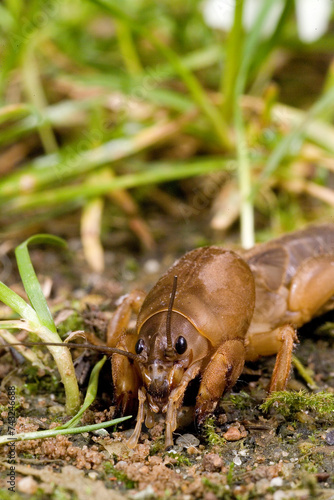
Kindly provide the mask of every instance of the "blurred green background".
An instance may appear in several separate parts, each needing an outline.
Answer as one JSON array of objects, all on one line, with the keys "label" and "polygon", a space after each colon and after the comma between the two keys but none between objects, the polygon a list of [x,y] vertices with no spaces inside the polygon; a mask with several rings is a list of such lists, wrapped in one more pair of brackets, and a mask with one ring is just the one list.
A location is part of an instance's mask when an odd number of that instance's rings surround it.
[{"label": "blurred green background", "polygon": [[[311,44],[299,39],[294,1],[282,0],[280,13],[269,36],[262,33],[278,0],[261,2],[254,24],[246,31],[242,23],[246,2],[237,0],[233,24],[228,31],[210,28],[203,20],[203,1],[102,0],[42,1],[6,0],[0,4],[0,51],[1,69],[0,92],[0,198],[1,249],[5,253],[7,241],[19,241],[36,232],[49,232],[66,237],[80,234],[87,260],[95,271],[103,271],[103,248],[119,230],[129,231],[144,249],[152,249],[163,235],[150,224],[150,213],[166,216],[172,226],[191,220],[205,226],[205,237],[221,242],[230,228],[240,228],[240,241],[245,246],[306,224],[333,218],[334,117],[333,11],[326,32]],[[231,1],[220,3],[231,11]]]}]

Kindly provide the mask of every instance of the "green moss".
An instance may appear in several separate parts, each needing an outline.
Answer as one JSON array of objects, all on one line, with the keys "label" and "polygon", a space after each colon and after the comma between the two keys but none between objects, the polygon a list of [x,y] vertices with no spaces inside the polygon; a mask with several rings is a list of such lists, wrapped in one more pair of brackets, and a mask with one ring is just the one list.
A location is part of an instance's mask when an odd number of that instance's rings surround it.
[{"label": "green moss", "polygon": [[219,499],[228,500],[232,500],[236,498],[230,490],[230,488],[228,485],[218,484],[211,481],[207,478],[202,478],[202,482],[204,485],[206,487],[216,495]]},{"label": "green moss", "polygon": [[104,468],[107,475],[111,475],[119,481],[124,485],[126,489],[132,489],[136,487],[137,483],[137,482],[132,480],[123,472],[116,469],[109,461],[104,464]]},{"label": "green moss", "polygon": [[249,408],[251,397],[250,395],[243,391],[239,391],[241,392],[237,394],[230,394],[228,398],[226,400],[232,402],[235,407],[236,408],[240,410],[246,410]]},{"label": "green moss", "polygon": [[215,418],[213,417],[208,417],[205,422],[203,428],[204,434],[208,443],[212,446],[216,445],[221,446],[225,445],[226,442],[224,438],[219,435],[216,431]]},{"label": "green moss", "polygon": [[57,328],[59,334],[62,339],[65,337],[68,332],[71,332],[80,330],[84,330],[84,322],[82,317],[79,312],[74,310],[72,314],[65,320],[58,325]]},{"label": "green moss", "polygon": [[[63,489],[58,487],[59,488],[56,488],[51,498],[53,500],[77,500],[78,496],[72,493],[74,492],[68,492]],[[41,499],[42,500],[45,498],[45,493],[42,494]]]},{"label": "green moss", "polygon": [[41,377],[39,373],[39,368],[31,365],[26,365],[23,372],[26,379],[26,381],[23,387],[24,391],[30,394],[36,394],[44,392],[49,393],[58,394],[62,384],[60,384],[59,377],[53,372],[48,373]]},{"label": "green moss", "polygon": [[229,471],[226,478],[227,480],[227,484],[230,486],[234,485],[233,484],[233,478],[234,466],[234,462],[231,462],[229,467]]},{"label": "green moss", "polygon": [[161,452],[164,450],[165,442],[165,438],[163,435],[161,436],[155,440],[150,448],[150,456],[153,456],[160,452]]},{"label": "green moss", "polygon": [[325,335],[329,336],[334,337],[334,323],[332,322],[327,322],[317,328],[316,333],[317,334],[321,335]]},{"label": "green moss", "polygon": [[1,488],[0,491],[0,498],[3,500],[22,500],[22,496],[19,494],[15,492],[9,491],[7,489]]},{"label": "green moss", "polygon": [[285,391],[271,393],[264,403],[259,408],[266,413],[270,408],[274,408],[279,413],[286,417],[290,418],[300,411],[314,411],[317,415],[326,416],[330,421],[334,421],[334,394],[323,391],[316,393],[309,393],[305,391],[293,392]]},{"label": "green moss", "polygon": [[175,459],[176,461],[176,466],[191,466],[192,464],[188,457],[185,456],[180,453],[176,453],[172,451],[167,452],[167,455]]}]

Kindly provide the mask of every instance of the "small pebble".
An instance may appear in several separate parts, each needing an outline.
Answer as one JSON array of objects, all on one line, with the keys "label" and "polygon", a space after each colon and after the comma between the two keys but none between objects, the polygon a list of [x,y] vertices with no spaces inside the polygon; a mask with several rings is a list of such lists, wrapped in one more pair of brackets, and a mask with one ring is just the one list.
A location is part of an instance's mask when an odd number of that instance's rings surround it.
[{"label": "small pebble", "polygon": [[[48,406],[48,413],[51,415],[55,415],[62,414],[66,411],[65,410],[64,406],[58,405]],[[39,405],[40,407],[40,403],[39,401]]]},{"label": "small pebble", "polygon": [[93,431],[93,435],[94,434],[100,437],[105,437],[109,436],[109,434],[107,430],[102,428],[103,429],[100,429]]},{"label": "small pebble", "polygon": [[272,487],[282,487],[283,485],[283,479],[280,477],[275,477],[271,480],[270,485]]},{"label": "small pebble", "polygon": [[241,458],[239,456],[235,456],[233,460],[233,463],[238,466],[242,464]]},{"label": "small pebble", "polygon": [[176,443],[178,446],[182,446],[184,448],[195,447],[199,445],[200,443],[199,439],[194,436],[195,435],[189,434],[186,434],[182,435],[177,438]]},{"label": "small pebble", "polygon": [[334,430],[329,431],[326,435],[325,440],[327,444],[332,446],[333,444],[334,446]]},{"label": "small pebble", "polygon": [[209,453],[209,454],[204,455],[202,462],[203,469],[208,472],[219,472],[223,466],[225,464],[224,463],[221,457],[217,454],[213,453]]},{"label": "small pebble", "polygon": [[232,426],[223,434],[223,437],[228,441],[237,441],[243,438],[243,437],[247,437],[236,427]]},{"label": "small pebble", "polygon": [[162,462],[162,458],[158,456],[150,456],[148,460],[150,465],[154,466],[155,465],[160,465]]},{"label": "small pebble", "polygon": [[133,499],[138,500],[145,500],[157,498],[154,490],[151,485],[149,485],[143,490],[138,492],[133,495],[132,496]]},{"label": "small pebble", "polygon": [[287,492],[286,492],[282,490],[278,490],[274,492],[273,497],[274,500],[288,500]]},{"label": "small pebble", "polygon": [[188,450],[186,450],[188,455],[196,455],[200,453],[198,449],[196,447],[192,446],[191,446],[186,449]]},{"label": "small pebble", "polygon": [[23,493],[30,495],[32,495],[36,493],[38,488],[38,483],[34,480],[32,476],[28,476],[19,480],[17,486],[18,490]]},{"label": "small pebble", "polygon": [[204,496],[204,500],[217,500],[218,497],[212,492],[206,492]]},{"label": "small pebble", "polygon": [[268,479],[264,478],[263,478],[258,481],[257,482],[255,486],[257,494],[262,496],[263,495],[265,494],[270,486],[270,483]]},{"label": "small pebble", "polygon": [[94,471],[90,471],[88,474],[88,477],[93,480],[95,481],[98,477],[98,473]]},{"label": "small pebble", "polygon": [[144,269],[147,274],[153,274],[158,272],[160,268],[160,264],[158,260],[154,259],[149,259],[145,262],[144,267]]}]

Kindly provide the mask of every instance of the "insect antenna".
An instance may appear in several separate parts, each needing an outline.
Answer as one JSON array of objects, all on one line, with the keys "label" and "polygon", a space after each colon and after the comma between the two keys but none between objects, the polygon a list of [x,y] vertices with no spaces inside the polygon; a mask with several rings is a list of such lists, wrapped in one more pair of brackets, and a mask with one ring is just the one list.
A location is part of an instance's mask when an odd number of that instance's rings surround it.
[{"label": "insect antenna", "polygon": [[137,360],[141,358],[140,355],[134,354],[124,350],[116,348],[112,348],[107,346],[99,346],[88,343],[77,344],[75,343],[68,343],[64,342],[60,343],[40,342],[22,342],[20,343],[0,344],[0,347],[25,346],[25,347],[44,346],[57,346],[71,348],[86,348],[107,354],[111,355],[114,354],[118,354],[123,355],[133,360]]},{"label": "insect antenna", "polygon": [[173,285],[170,300],[168,307],[166,325],[166,330],[167,346],[165,354],[167,358],[172,358],[175,356],[175,352],[173,347],[171,335],[171,322],[172,310],[174,302],[176,292],[177,284],[177,276],[174,276]]}]

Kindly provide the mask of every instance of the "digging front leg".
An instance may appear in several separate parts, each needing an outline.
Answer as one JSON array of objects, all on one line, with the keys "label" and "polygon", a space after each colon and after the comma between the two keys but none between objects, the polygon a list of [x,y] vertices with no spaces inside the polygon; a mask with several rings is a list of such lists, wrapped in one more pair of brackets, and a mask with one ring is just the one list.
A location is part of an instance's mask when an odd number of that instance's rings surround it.
[{"label": "digging front leg", "polygon": [[139,439],[143,422],[144,422],[146,414],[145,404],[146,400],[146,392],[144,388],[140,388],[139,390],[138,388],[138,397],[139,405],[136,424],[135,429],[129,440],[127,441],[127,445],[131,448],[135,448]]},{"label": "digging front leg", "polygon": [[[112,376],[114,388],[114,399],[118,408],[121,410],[122,415],[135,414],[138,406],[138,391],[141,384],[141,380],[139,376],[133,361],[125,356],[117,354],[113,354],[112,359]],[[116,347],[129,352],[134,352],[134,346],[131,350],[131,346],[136,340],[135,335],[125,335],[123,340]]]},{"label": "digging front leg", "polygon": [[218,401],[223,394],[235,384],[243,369],[245,358],[245,351],[242,338],[235,340],[228,340],[218,348],[204,372],[197,397],[195,409],[197,424],[202,425],[207,415],[213,413]]},{"label": "digging front leg", "polygon": [[121,337],[123,332],[125,332],[128,326],[131,316],[132,312],[138,314],[139,311],[144,301],[146,295],[144,291],[138,290],[133,290],[132,292],[124,296],[121,302],[117,308],[108,324],[107,335],[107,347],[115,347],[119,341]]},{"label": "digging front leg", "polygon": [[201,362],[197,362],[192,365],[184,374],[181,381],[177,387],[173,389],[169,397],[167,408],[166,421],[165,449],[173,445],[173,432],[177,426],[177,411],[182,402],[184,395],[186,389],[191,380],[192,380],[197,376],[200,371]]}]

